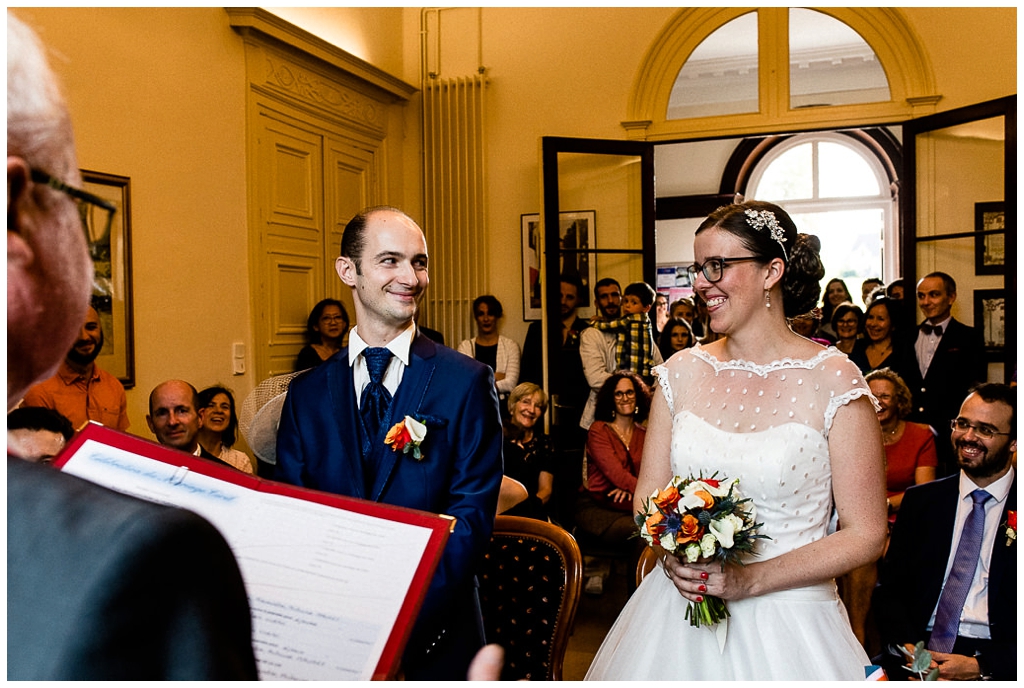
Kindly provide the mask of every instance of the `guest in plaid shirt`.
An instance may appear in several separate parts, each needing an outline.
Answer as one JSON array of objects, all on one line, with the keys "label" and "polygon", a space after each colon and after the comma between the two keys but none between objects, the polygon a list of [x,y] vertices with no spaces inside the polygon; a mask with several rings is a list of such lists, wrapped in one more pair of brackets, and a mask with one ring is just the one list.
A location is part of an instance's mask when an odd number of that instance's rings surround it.
[{"label": "guest in plaid shirt", "polygon": [[655,345],[651,320],[648,314],[654,302],[656,295],[655,290],[649,285],[643,282],[633,282],[625,288],[622,303],[622,310],[624,317],[608,321],[593,321],[592,326],[601,331],[615,332],[616,338],[616,356],[619,369],[629,370],[641,376],[647,385],[653,384],[652,368],[655,364],[653,354]]}]

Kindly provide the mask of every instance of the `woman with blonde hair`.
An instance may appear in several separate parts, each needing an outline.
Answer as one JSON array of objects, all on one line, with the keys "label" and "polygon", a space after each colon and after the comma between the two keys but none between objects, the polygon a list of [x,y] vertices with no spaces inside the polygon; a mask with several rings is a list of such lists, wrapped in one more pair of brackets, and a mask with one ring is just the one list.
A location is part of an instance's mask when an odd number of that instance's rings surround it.
[{"label": "woman with blonde hair", "polygon": [[554,456],[550,439],[543,433],[541,421],[547,406],[547,396],[541,387],[532,382],[524,382],[515,387],[511,392],[508,399],[509,418],[504,424],[503,458],[504,462],[504,475],[517,481],[526,487],[527,499],[505,513],[547,520],[547,505],[553,492]]}]

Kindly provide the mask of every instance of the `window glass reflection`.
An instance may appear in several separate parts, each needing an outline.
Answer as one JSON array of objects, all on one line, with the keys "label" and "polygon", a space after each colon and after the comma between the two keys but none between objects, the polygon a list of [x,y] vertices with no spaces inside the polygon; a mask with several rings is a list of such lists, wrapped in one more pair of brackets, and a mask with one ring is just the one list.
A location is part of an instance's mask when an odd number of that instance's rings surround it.
[{"label": "window glass reflection", "polygon": [[669,101],[667,120],[758,112],[759,107],[758,98],[758,14],[751,12],[726,23],[707,37],[691,54],[677,76]]},{"label": "window glass reflection", "polygon": [[890,89],[883,69],[875,53],[858,33],[842,22],[817,11],[796,8],[789,11],[790,105],[793,109],[808,107],[890,101]]}]

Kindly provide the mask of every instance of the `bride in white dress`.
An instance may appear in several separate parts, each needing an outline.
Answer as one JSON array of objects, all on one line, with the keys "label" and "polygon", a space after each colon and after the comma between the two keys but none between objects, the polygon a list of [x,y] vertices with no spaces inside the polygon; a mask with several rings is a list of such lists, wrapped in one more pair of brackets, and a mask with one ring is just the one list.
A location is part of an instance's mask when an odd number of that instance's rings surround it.
[{"label": "bride in white dress", "polygon": [[[787,213],[773,204],[750,202],[718,209],[699,227],[694,246],[693,284],[708,304],[712,329],[725,338],[676,353],[659,370],[660,391],[654,399],[634,507],[677,475],[737,477],[744,495],[753,499],[761,532],[773,539],[756,541],[757,556],[745,558],[746,565],[688,565],[660,550],[662,561],[633,595],[603,643],[587,675],[587,680],[864,680],[868,658],[852,631],[833,579],[880,557],[885,535],[886,513],[882,441],[873,402],[859,369],[835,348],[824,348],[791,332],[785,319],[813,309],[823,273],[815,238],[799,234]],[[692,627],[684,617],[687,604],[705,595],[724,598],[730,614],[723,648],[712,629]],[[841,528],[827,535],[833,505]]]}]

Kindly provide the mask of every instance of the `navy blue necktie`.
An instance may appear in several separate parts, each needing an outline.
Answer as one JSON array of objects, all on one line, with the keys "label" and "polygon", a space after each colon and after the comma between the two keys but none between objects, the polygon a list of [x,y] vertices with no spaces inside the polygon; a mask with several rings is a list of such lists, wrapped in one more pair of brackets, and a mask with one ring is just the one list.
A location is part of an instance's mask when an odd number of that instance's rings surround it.
[{"label": "navy blue necktie", "polygon": [[960,620],[966,599],[974,579],[974,574],[979,562],[985,522],[985,502],[993,497],[986,490],[978,489],[970,493],[974,503],[965,523],[950,572],[939,600],[932,632],[928,644],[928,649],[945,653],[951,652],[958,635]]},{"label": "navy blue necktie", "polygon": [[393,396],[383,384],[383,379],[393,353],[389,349],[382,347],[375,348],[366,348],[363,353],[369,374],[370,380],[361,393],[360,408],[369,440],[375,438],[385,417]]}]

